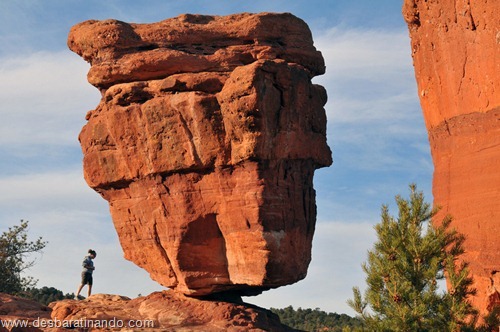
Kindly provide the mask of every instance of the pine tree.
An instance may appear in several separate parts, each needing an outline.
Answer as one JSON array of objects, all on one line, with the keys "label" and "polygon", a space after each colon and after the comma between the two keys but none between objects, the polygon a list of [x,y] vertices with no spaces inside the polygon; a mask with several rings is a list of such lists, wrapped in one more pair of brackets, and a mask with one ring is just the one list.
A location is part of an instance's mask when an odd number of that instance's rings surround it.
[{"label": "pine tree", "polygon": [[[397,219],[390,215],[388,206],[382,206],[381,222],[375,226],[378,239],[375,243],[373,249],[368,252],[368,260],[362,266],[366,276],[367,288],[363,297],[358,287],[353,288],[354,298],[347,302],[359,315],[365,327],[370,331],[458,331],[474,318],[476,313],[467,298],[476,291],[471,288],[472,280],[468,274],[467,264],[456,259],[464,252],[463,246],[464,236],[450,229],[451,217],[447,216],[439,223],[432,219],[438,211],[425,202],[423,192],[418,192],[415,185],[410,185],[410,196],[408,200],[399,196],[395,198],[399,211]],[[444,279],[446,275],[448,281],[448,292],[438,290],[438,281]]]}]

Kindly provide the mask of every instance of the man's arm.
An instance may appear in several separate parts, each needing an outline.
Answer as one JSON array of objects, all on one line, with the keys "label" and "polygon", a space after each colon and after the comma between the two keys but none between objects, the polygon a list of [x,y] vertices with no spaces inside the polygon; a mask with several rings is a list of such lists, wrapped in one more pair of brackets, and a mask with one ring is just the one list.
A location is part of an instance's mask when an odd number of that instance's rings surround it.
[{"label": "man's arm", "polygon": [[95,267],[93,265],[91,260],[89,259],[85,259],[83,263],[83,267],[90,270],[95,270]]}]

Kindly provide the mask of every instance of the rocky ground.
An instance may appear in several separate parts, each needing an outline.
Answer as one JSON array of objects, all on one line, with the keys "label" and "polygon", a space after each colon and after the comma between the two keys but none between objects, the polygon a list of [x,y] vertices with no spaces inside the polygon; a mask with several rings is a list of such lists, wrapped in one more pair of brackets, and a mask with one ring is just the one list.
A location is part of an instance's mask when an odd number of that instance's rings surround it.
[{"label": "rocky ground", "polygon": [[[216,331],[297,331],[281,324],[278,316],[265,309],[242,303],[235,303],[194,299],[172,291],[154,292],[147,296],[131,299],[123,296],[104,294],[96,294],[84,300],[64,300],[51,303],[48,307],[33,301],[4,294],[0,294],[0,332],[9,331],[122,331]],[[27,326],[2,326],[11,323],[23,324],[27,322]]]}]

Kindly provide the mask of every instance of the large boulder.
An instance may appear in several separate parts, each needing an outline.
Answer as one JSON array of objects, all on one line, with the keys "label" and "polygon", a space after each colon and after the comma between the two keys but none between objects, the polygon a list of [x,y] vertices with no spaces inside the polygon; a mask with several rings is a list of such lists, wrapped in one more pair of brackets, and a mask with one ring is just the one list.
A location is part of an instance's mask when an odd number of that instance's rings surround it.
[{"label": "large boulder", "polygon": [[454,217],[453,226],[460,232],[466,235],[464,260],[469,263],[477,293],[472,302],[484,313],[500,303],[500,146],[500,23],[499,19],[500,1],[494,0],[471,1],[453,0],[432,1],[422,0],[405,0],[403,7],[403,14],[409,28],[413,58],[420,99],[428,131],[434,165],[433,193],[435,204],[442,206],[441,214],[449,213]]},{"label": "large boulder", "polygon": [[87,114],[87,122],[79,136],[84,156],[84,175],[88,184],[106,199],[126,258],[148,271],[154,281],[188,295],[201,296],[222,292],[234,292],[240,295],[258,294],[263,290],[293,283],[305,278],[311,257],[311,247],[316,217],[315,193],[312,182],[314,169],[331,165],[331,152],[326,143],[325,88],[311,83],[311,78],[324,72],[324,62],[320,52],[314,48],[310,31],[304,22],[290,14],[263,13],[222,16],[184,15],[153,24],[129,24],[114,20],[83,22],[71,28],[67,46],[92,64],[87,79],[103,93],[98,107]]}]

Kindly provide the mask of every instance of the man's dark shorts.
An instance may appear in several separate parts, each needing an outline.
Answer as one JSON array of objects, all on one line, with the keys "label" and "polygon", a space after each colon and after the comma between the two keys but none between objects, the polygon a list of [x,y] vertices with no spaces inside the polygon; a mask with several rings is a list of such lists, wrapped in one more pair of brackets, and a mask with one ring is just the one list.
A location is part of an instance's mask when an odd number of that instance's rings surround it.
[{"label": "man's dark shorts", "polygon": [[86,284],[91,285],[93,284],[93,280],[92,273],[84,272],[82,272],[81,277],[82,275],[82,279],[81,284],[84,285]]}]

